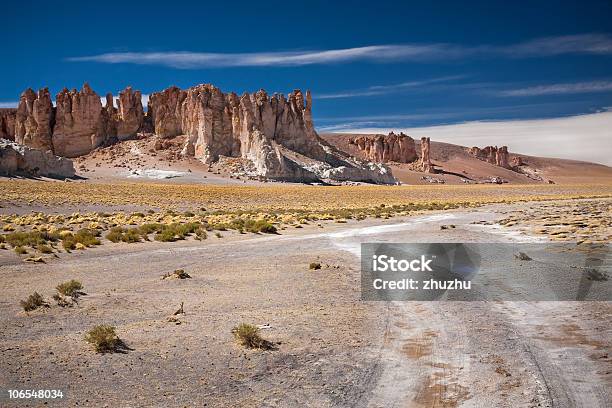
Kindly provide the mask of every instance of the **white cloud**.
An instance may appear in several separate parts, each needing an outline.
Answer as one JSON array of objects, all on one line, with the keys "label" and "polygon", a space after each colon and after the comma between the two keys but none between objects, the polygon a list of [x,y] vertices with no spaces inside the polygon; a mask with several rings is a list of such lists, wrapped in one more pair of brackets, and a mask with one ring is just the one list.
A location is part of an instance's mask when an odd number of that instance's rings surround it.
[{"label": "white cloud", "polygon": [[17,107],[19,103],[18,101],[9,101],[7,102],[0,102],[0,108],[17,108]]},{"label": "white cloud", "polygon": [[601,112],[599,113],[551,119],[521,120],[485,122],[478,121],[452,125],[437,126],[414,128],[385,128],[379,127],[344,129],[341,133],[387,133],[391,131],[397,132],[401,131],[415,138],[430,137],[435,141],[447,142],[467,146],[508,145],[510,151],[537,156],[554,157],[594,162],[608,165],[612,165],[612,157],[609,152],[612,144],[612,112]]},{"label": "white cloud", "polygon": [[541,38],[505,47],[498,47],[498,52],[514,57],[550,56],[566,54],[612,54],[612,37],[606,34],[580,34],[578,35],[573,35],[550,37]]},{"label": "white cloud", "polygon": [[333,93],[315,94],[315,99],[332,99],[358,97],[382,95],[399,92],[409,89],[421,88],[421,87],[442,82],[446,82],[464,78],[466,77],[462,75],[458,75],[454,76],[450,76],[437,78],[433,78],[419,81],[412,81],[388,85],[371,86],[367,88],[337,92],[338,93]]},{"label": "white cloud", "polygon": [[565,54],[612,54],[612,37],[606,34],[583,34],[568,36],[548,37],[506,46],[490,45],[466,46],[444,43],[420,44],[380,45],[328,50],[239,53],[207,53],[183,51],[161,52],[128,52],[108,53],[90,56],[71,57],[66,60],[77,62],[126,63],[142,65],[158,65],[182,69],[225,67],[270,66],[296,66],[337,63],[355,61],[385,62],[401,60],[424,62],[435,60],[445,60],[479,56],[520,58],[550,56]]},{"label": "white cloud", "polygon": [[567,83],[544,85],[536,86],[517,89],[505,90],[498,93],[499,96],[531,96],[548,95],[569,94],[588,93],[607,92],[612,91],[612,81],[592,81],[590,82]]}]

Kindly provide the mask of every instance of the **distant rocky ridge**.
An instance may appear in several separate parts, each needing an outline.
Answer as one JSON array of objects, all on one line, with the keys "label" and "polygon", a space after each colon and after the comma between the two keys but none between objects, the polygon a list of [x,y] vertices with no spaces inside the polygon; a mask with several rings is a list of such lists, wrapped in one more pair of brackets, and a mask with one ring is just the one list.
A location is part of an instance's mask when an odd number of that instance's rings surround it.
[{"label": "distant rocky ridge", "polygon": [[402,133],[398,134],[391,132],[387,135],[366,135],[350,138],[349,143],[356,146],[359,149],[364,152],[365,157],[372,161],[382,163],[392,162],[405,163],[410,163],[417,159],[414,139]]},{"label": "distant rocky ridge", "polygon": [[0,175],[15,176],[13,175],[30,176],[36,177],[40,176],[62,178],[70,178],[75,176],[75,170],[72,161],[66,158],[53,155],[50,151],[46,151],[27,147],[6,139],[0,139]]},{"label": "distant rocky ridge", "polygon": [[[511,169],[509,158],[508,150],[507,146],[502,146],[498,148],[497,146],[487,146],[482,149],[478,147],[472,147],[468,149],[468,152],[479,159],[487,162],[504,168]],[[520,157],[516,157],[516,162],[512,164],[518,165],[522,164]]]},{"label": "distant rocky ridge", "polygon": [[293,181],[317,181],[321,180],[346,181],[358,181],[389,184],[396,182],[388,168],[380,163],[366,163],[337,150],[318,136],[312,122],[312,100],[310,92],[293,91],[287,96],[276,94],[270,97],[264,90],[240,96],[234,93],[225,94],[213,85],[203,84],[184,90],[174,87],[150,95],[147,112],[143,110],[140,92],[127,88],[120,92],[115,109],[111,94],[106,95],[106,105],[102,106],[100,97],[86,83],[80,91],[64,89],[57,94],[55,108],[47,88],[41,89],[37,93],[30,89],[22,93],[17,111],[0,112],[0,132],[20,144],[37,149],[48,150],[59,156],[76,157],[87,154],[96,148],[151,132],[164,139],[180,135],[188,135],[183,151],[184,156],[192,156],[206,163],[216,162],[222,156],[243,158],[252,161],[255,175],[271,179]]}]

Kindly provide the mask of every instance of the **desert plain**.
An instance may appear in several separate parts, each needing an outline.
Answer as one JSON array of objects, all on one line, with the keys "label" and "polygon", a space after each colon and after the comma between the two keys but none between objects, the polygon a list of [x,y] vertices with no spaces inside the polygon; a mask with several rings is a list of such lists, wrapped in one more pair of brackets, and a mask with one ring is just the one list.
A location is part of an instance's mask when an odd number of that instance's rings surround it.
[{"label": "desert plain", "polygon": [[[360,242],[570,242],[574,245],[610,243],[612,196],[610,184],[450,185],[402,186],[313,186],[294,184],[183,184],[174,179],[163,181],[53,181],[14,179],[0,180],[3,243],[0,252],[1,312],[0,388],[63,389],[66,399],[46,402],[45,406],[318,406],[322,407],[607,406],[612,376],[610,353],[609,302],[542,302],[479,300],[467,302],[370,302],[360,300]],[[112,325],[125,346],[113,353],[97,353],[85,339],[87,331],[98,324]],[[82,294],[72,306],[61,307],[52,299],[56,285],[74,279],[82,283]],[[242,346],[231,332],[240,323],[256,325],[267,346],[253,349]],[[18,303],[37,291],[48,305],[26,313]],[[193,225],[189,230],[163,241],[159,225]],[[15,233],[46,233],[45,242],[20,244]],[[2,406],[39,406],[38,401],[4,402]],[[182,280],[169,275],[182,268],[190,277]],[[79,246],[82,229],[93,233]]]}]

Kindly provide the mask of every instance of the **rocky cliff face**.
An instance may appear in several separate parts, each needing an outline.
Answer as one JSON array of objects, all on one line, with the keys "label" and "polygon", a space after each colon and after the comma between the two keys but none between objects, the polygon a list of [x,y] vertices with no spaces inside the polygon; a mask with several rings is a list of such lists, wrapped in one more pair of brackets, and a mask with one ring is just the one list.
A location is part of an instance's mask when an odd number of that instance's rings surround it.
[{"label": "rocky cliff face", "polygon": [[32,89],[28,89],[22,93],[16,114],[15,127],[15,136],[14,138],[16,142],[33,148],[44,150],[48,150],[52,149],[52,132],[54,120],[54,110],[48,89],[44,88],[35,93]]},{"label": "rocky cliff face", "polygon": [[381,135],[368,135],[360,136],[349,139],[349,143],[355,145],[359,150],[363,151],[368,160],[380,163],[392,162],[407,163],[413,162],[417,157],[414,140],[403,133],[397,134],[390,132],[387,136]]},{"label": "rocky cliff face", "polygon": [[487,162],[491,164],[510,169],[508,149],[507,146],[502,146],[498,148],[497,146],[487,146],[483,148],[474,147],[468,148],[468,152],[479,159]]},{"label": "rocky cliff face", "polygon": [[[108,94],[104,108],[99,97],[86,83],[80,91],[63,89],[56,97],[56,108],[52,106],[48,90],[44,89],[37,94],[30,90],[24,92],[16,116],[15,136],[18,142],[30,147],[50,149],[57,155],[74,157],[86,154],[97,147],[136,136],[138,132],[149,128],[161,138],[169,138],[179,135],[188,135],[183,153],[207,163],[217,162],[221,156],[242,158],[252,162],[256,175],[273,179],[299,181],[319,180],[324,178],[382,183],[395,183],[389,169],[383,166],[366,164],[335,149],[317,135],[312,120],[312,99],[309,92],[293,91],[287,96],[276,94],[270,97],[264,90],[240,96],[233,93],[225,94],[212,85],[204,84],[184,90],[174,87],[150,95],[147,113],[143,111],[140,92],[127,88],[121,92],[117,101],[117,109],[113,106],[112,95]],[[391,157],[410,156],[409,137],[396,136],[383,155]]]},{"label": "rocky cliff face", "polygon": [[14,140],[15,135],[16,109],[6,108],[0,108],[0,139]]},{"label": "rocky cliff face", "polygon": [[27,147],[5,139],[0,139],[0,175],[10,175],[43,176],[52,177],[67,178],[76,176],[72,161],[66,158],[55,156],[49,150],[44,151]]}]

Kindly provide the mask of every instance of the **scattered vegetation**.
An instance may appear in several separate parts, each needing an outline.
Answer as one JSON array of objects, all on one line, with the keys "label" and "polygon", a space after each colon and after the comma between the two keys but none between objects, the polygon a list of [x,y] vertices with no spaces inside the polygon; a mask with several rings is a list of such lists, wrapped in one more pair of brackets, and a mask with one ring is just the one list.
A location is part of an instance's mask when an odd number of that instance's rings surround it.
[{"label": "scattered vegetation", "polygon": [[115,243],[119,242],[134,243],[141,242],[143,235],[139,228],[135,227],[129,229],[121,227],[112,227],[106,237],[108,240]]},{"label": "scattered vegetation", "polygon": [[[219,186],[143,184],[74,184],[34,185],[26,180],[11,184],[0,180],[0,202],[55,204],[87,204],[116,205],[131,204],[135,201],[152,209],[140,212],[49,214],[34,212],[21,215],[0,213],[0,225],[4,231],[0,236],[0,245],[5,244],[12,248],[21,247],[26,250],[44,248],[41,252],[57,248],[54,243],[61,240],[62,247],[68,251],[99,245],[101,233],[110,241],[133,243],[151,240],[170,242],[191,238],[202,240],[211,232],[221,238],[220,232],[231,230],[243,233],[276,233],[284,227],[312,224],[319,225],[324,221],[338,222],[409,215],[430,210],[448,210],[461,207],[474,207],[490,203],[504,203],[569,199],[612,197],[608,187],[600,185],[550,185],[390,186],[356,186],[328,187],[281,185],[259,186]],[[583,214],[601,214],[598,218],[605,218],[610,209],[593,207],[594,211],[576,213],[576,226],[583,242],[602,242],[609,236],[606,223],[601,222],[597,225]],[[543,233],[554,234],[554,240],[569,240],[579,233],[571,232],[575,225],[553,227],[542,225]],[[505,225],[512,226],[522,215],[510,218]],[[180,211],[176,207],[177,203],[189,207]],[[562,227],[571,233],[561,231]]]},{"label": "scattered vegetation", "polygon": [[94,346],[97,353],[115,352],[120,345],[120,341],[113,326],[107,325],[98,325],[89,330],[86,334],[85,340]]},{"label": "scattered vegetation", "polygon": [[20,305],[22,306],[23,310],[27,312],[32,311],[40,307],[48,307],[48,305],[45,301],[43,297],[38,292],[34,292],[25,300],[20,301]]},{"label": "scattered vegetation", "polygon": [[309,265],[309,269],[312,270],[318,270],[322,268],[321,263],[317,262],[311,262]]},{"label": "scattered vegetation", "polygon": [[14,248],[15,253],[19,254],[20,255],[26,254],[28,253],[26,249],[25,248],[21,246],[18,246]]},{"label": "scattered vegetation", "polygon": [[233,335],[240,344],[248,348],[255,349],[253,348],[264,349],[271,349],[273,345],[268,341],[262,338],[259,333],[259,329],[257,326],[245,323],[241,323],[232,330]]},{"label": "scattered vegetation", "polygon": [[93,246],[102,244],[98,237],[101,235],[100,231],[84,228],[85,229],[80,229],[75,233],[67,232],[62,234],[62,245],[65,250],[68,251],[76,249],[84,249]]}]

